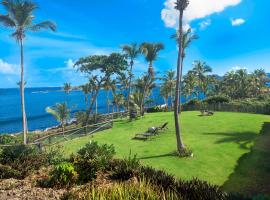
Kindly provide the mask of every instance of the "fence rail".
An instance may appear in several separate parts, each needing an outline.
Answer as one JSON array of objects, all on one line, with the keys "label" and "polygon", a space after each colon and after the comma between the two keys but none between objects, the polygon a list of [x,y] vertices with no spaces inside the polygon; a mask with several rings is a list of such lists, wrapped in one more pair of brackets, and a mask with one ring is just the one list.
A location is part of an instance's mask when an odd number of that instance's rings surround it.
[{"label": "fence rail", "polygon": [[[127,117],[128,116],[128,112],[122,112],[118,113],[114,113],[98,115],[101,120],[102,118],[102,122],[85,126],[83,127],[76,127],[68,130],[62,131],[60,131],[60,129],[43,132],[47,135],[34,139],[27,144],[31,145],[36,145],[40,147],[57,145],[58,144],[80,137],[92,135],[103,130],[109,129],[113,127],[113,123],[119,119],[121,120],[122,119]],[[0,145],[0,149],[2,147],[7,147],[12,146],[17,144],[9,144],[7,145]]]}]

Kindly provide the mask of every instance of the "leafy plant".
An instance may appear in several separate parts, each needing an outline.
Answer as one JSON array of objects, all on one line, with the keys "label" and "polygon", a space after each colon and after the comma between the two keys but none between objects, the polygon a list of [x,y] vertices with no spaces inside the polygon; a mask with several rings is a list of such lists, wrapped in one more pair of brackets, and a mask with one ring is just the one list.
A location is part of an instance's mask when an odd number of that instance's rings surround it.
[{"label": "leafy plant", "polygon": [[228,97],[224,96],[212,96],[214,97],[210,97],[203,101],[206,103],[211,104],[228,103],[230,102],[230,99]]},{"label": "leafy plant", "polygon": [[16,145],[14,146],[4,147],[1,153],[0,154],[0,163],[3,165],[7,165],[14,169],[18,171],[22,174],[22,177],[29,175],[32,171],[37,170],[41,167],[48,164],[48,160],[46,155],[45,152],[44,152],[33,146],[20,145]]},{"label": "leafy plant", "polygon": [[61,188],[68,188],[72,186],[76,183],[77,177],[77,172],[76,172],[73,164],[72,163],[64,162],[55,166],[53,170],[50,175],[49,185],[52,187]]},{"label": "leafy plant", "polygon": [[71,159],[73,162],[77,171],[79,172],[79,181],[84,182],[86,182],[96,178],[96,173],[101,170],[104,170],[109,164],[109,163],[115,154],[115,150],[113,146],[114,145],[100,145],[99,146],[97,142],[89,142],[85,147],[78,151],[77,155],[73,156]]},{"label": "leafy plant", "polygon": [[0,135],[0,144],[3,145],[10,144],[14,144],[20,141],[19,140],[16,136],[15,136],[4,134],[6,135]]},{"label": "leafy plant", "polygon": [[130,157],[123,159],[125,160],[114,160],[113,163],[111,177],[113,179],[120,180],[125,181],[123,180],[128,180],[133,177],[137,173],[140,166],[139,160],[137,158],[135,154],[132,158],[130,153],[129,156]]},{"label": "leafy plant", "polygon": [[4,165],[0,165],[0,179],[4,179],[17,178],[21,178],[21,173],[18,171],[14,169],[13,169],[9,166]]}]

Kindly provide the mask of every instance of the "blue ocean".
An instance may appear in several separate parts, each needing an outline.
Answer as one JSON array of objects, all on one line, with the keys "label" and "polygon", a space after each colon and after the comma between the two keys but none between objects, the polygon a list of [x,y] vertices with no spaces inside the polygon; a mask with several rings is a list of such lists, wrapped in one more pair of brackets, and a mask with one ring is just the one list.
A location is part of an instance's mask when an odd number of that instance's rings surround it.
[{"label": "blue ocean", "polygon": [[[85,106],[84,95],[81,91],[73,91],[68,95],[62,91],[61,87],[54,87],[52,88],[26,88],[25,91],[26,111],[27,115],[28,128],[30,131],[39,130],[43,130],[49,127],[58,125],[58,122],[49,114],[45,112],[46,107],[50,106],[54,106],[56,103],[67,102],[73,113],[81,110],[85,110]],[[0,134],[7,133],[16,133],[21,132],[22,128],[21,117],[20,94],[18,87],[13,89],[0,89]],[[103,113],[107,112],[106,99],[106,91],[101,91],[98,98],[98,112]],[[155,99],[155,104],[164,104],[164,100],[159,94],[159,89],[157,88],[153,91],[151,99]]]}]

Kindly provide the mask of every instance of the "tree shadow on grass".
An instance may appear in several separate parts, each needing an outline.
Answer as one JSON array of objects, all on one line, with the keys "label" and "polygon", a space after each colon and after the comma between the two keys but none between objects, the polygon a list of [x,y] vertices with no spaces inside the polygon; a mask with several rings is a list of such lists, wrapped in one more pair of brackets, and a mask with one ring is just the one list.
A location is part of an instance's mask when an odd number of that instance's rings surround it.
[{"label": "tree shadow on grass", "polygon": [[149,159],[153,159],[165,157],[174,157],[175,156],[174,153],[169,153],[165,154],[153,156],[151,156],[141,157],[137,159],[144,160]]},{"label": "tree shadow on grass", "polygon": [[[224,183],[223,188],[225,191],[239,193],[251,196],[262,194],[270,195],[270,122],[265,122],[262,127],[259,137],[256,137],[254,145],[249,153],[245,154],[239,159],[234,171],[229,177],[227,181]],[[249,137],[245,138],[241,138],[243,139],[239,141],[248,141]],[[254,138],[250,134],[250,139]]]},{"label": "tree shadow on grass", "polygon": [[219,137],[224,136],[224,137],[216,141],[216,144],[229,143],[236,143],[240,145],[238,146],[244,149],[250,149],[249,143],[250,145],[258,136],[258,134],[253,132],[235,132],[233,133],[205,133],[203,134],[213,136],[217,136]]}]

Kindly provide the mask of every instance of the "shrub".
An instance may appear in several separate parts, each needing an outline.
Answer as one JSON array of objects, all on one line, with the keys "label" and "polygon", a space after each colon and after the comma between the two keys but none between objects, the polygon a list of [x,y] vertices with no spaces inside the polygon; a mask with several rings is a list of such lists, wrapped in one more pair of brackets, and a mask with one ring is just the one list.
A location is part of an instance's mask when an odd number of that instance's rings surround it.
[{"label": "shrub", "polygon": [[63,199],[67,200],[88,199],[93,199],[114,200],[133,200],[137,199],[142,200],[162,200],[166,199],[175,200],[183,200],[173,191],[164,191],[161,187],[155,186],[148,182],[144,181],[140,181],[137,183],[126,182],[120,183],[115,183],[107,187],[99,187],[91,185],[82,188],[74,192],[69,192],[64,195]]},{"label": "shrub", "polygon": [[111,160],[115,154],[115,150],[113,146],[114,145],[100,145],[99,146],[97,142],[89,142],[85,147],[78,151],[77,155],[72,157],[71,159],[74,163],[77,172],[79,172],[79,181],[84,182],[86,182],[96,178],[96,173],[101,170],[104,170],[109,164]]},{"label": "shrub", "polygon": [[110,177],[113,179],[125,181],[125,180],[129,180],[131,178],[135,176],[135,175],[138,171],[140,164],[139,165],[139,161],[136,156],[136,154],[132,159],[131,154],[130,154],[128,158],[126,158],[123,160],[115,160],[113,161],[112,172]]},{"label": "shrub", "polygon": [[189,101],[182,105],[185,106],[197,106],[201,105],[201,101],[200,101],[196,99],[193,99]]},{"label": "shrub", "polygon": [[0,165],[0,179],[4,179],[17,178],[21,178],[21,174],[20,172],[16,170],[11,168],[10,166]]},{"label": "shrub", "polygon": [[5,135],[0,135],[0,144],[3,145],[10,144],[14,144],[19,142],[19,140],[16,136],[4,134]]},{"label": "shrub", "polygon": [[198,179],[194,179],[190,181],[176,181],[175,185],[174,187],[177,192],[181,194],[181,195],[184,199],[195,200],[205,200],[214,199],[223,200],[227,199],[227,194],[223,192],[220,188],[220,187],[214,185],[210,185],[210,184],[204,181],[196,180]]},{"label": "shrub", "polygon": [[69,188],[75,184],[77,179],[77,173],[72,163],[64,162],[63,163],[56,165],[50,175],[49,184],[49,186],[59,188]]},{"label": "shrub", "polygon": [[49,148],[45,150],[47,159],[49,164],[52,165],[56,165],[61,163],[65,161],[65,159],[63,155],[64,155],[63,153],[62,146],[57,146],[55,147],[49,147]]},{"label": "shrub", "polygon": [[139,172],[138,177],[140,180],[145,179],[151,183],[155,185],[157,185],[161,186],[164,190],[168,190],[169,188],[173,188],[175,182],[175,178],[171,175],[170,175],[165,172],[161,170],[156,170],[151,167],[146,167],[142,166],[140,169],[140,174]]},{"label": "shrub", "polygon": [[32,171],[37,170],[42,166],[47,165],[48,163],[47,157],[45,153],[40,150],[36,147],[32,146],[18,145],[14,145],[16,146],[4,147],[1,153],[0,154],[0,163],[3,165],[7,165],[21,173],[22,177],[29,175]]},{"label": "shrub", "polygon": [[229,103],[230,101],[230,99],[228,97],[224,96],[212,96],[214,97],[210,97],[204,100],[205,103],[210,104],[214,104]]},{"label": "shrub", "polygon": [[147,113],[152,113],[161,112],[165,111],[165,107],[164,109],[159,107],[160,106],[154,106],[156,107],[152,107],[147,109]]}]

